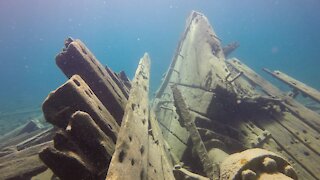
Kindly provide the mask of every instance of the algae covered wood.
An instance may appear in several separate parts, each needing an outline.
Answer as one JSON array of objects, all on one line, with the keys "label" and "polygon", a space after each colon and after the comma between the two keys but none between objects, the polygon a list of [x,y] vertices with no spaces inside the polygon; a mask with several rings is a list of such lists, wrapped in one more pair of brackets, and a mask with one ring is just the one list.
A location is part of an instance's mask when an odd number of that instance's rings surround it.
[{"label": "algae covered wood", "polygon": [[140,61],[133,80],[129,96],[118,137],[115,150],[108,171],[106,179],[147,179],[148,157],[148,148],[149,144],[148,137],[148,119],[149,115],[148,100],[149,80],[150,62],[148,54],[145,54]]},{"label": "algae covered wood", "polygon": [[274,77],[290,86],[291,87],[300,91],[305,95],[318,102],[319,104],[320,102],[320,92],[317,90],[299,81],[284,73],[280,71],[273,71],[273,72],[265,68],[263,70]]}]

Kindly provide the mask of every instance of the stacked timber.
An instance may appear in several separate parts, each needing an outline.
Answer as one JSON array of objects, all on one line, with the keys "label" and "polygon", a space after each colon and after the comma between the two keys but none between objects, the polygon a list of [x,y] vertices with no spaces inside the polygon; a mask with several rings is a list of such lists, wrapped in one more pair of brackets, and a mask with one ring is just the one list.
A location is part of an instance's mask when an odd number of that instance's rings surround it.
[{"label": "stacked timber", "polygon": [[41,159],[53,172],[59,179],[105,179],[173,179],[172,164],[167,152],[160,129],[154,114],[149,108],[148,94],[149,90],[149,78],[150,60],[148,54],[144,55],[139,64],[133,82],[130,81],[124,72],[114,73],[110,68],[102,66],[80,40],[73,40],[69,37],[65,43],[66,47],[56,58],[57,64],[70,79],[56,90],[50,93],[44,102],[42,107],[46,120],[59,129],[53,139],[54,141],[53,147],[48,147],[39,154]]},{"label": "stacked timber", "polygon": [[125,86],[123,81],[111,69],[103,66],[80,40],[75,40],[68,38],[65,42],[65,47],[61,53],[56,56],[56,63],[69,79],[69,80],[57,89],[49,94],[44,102],[42,107],[46,120],[59,129],[53,139],[54,145],[45,149],[39,154],[42,161],[61,179],[104,179],[113,153],[115,149],[115,145],[117,138],[128,95],[128,86]]}]

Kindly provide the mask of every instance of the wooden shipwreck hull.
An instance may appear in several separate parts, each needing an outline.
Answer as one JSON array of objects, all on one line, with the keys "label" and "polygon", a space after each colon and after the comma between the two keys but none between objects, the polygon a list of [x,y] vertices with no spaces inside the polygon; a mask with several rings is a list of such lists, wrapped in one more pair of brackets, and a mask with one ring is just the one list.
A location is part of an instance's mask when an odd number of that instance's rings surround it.
[{"label": "wooden shipwreck hull", "polygon": [[[284,93],[236,58],[225,59],[239,45],[235,42],[223,48],[220,41],[205,16],[193,11],[187,21],[186,27],[170,66],[154,98],[149,100],[149,82],[151,61],[147,53],[140,60],[134,77],[131,82],[124,72],[116,73],[101,64],[80,40],[67,39],[63,50],[56,58],[57,64],[69,80],[47,96],[42,108],[47,121],[56,127],[43,132],[35,138],[15,146],[12,140],[1,146],[2,153],[0,171],[0,179],[26,179],[38,174],[38,178],[45,177],[47,166],[51,169],[55,178],[66,179],[235,179],[319,179],[320,147],[319,139],[320,115],[294,99],[300,93],[313,100],[312,109],[319,110],[320,95],[318,91],[279,71],[264,70],[268,73],[292,87],[293,91],[289,93]],[[4,172],[17,166],[17,162],[32,163],[32,168],[22,168],[15,174],[3,176]],[[30,158],[22,158],[32,154]],[[40,151],[39,158],[35,156]]]}]

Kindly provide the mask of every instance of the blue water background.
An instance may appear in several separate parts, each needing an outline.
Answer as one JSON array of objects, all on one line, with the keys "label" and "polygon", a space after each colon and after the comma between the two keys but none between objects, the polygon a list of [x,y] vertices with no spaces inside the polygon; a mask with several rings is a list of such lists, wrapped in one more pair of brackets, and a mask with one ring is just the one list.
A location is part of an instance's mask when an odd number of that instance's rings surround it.
[{"label": "blue water background", "polygon": [[34,106],[40,106],[47,94],[58,87],[67,80],[55,64],[55,56],[63,47],[63,40],[69,36],[81,39],[104,65],[105,63],[115,71],[125,70],[132,78],[139,59],[145,52],[149,52],[152,60],[151,92],[155,91],[160,83],[161,77],[169,65],[185,26],[185,22],[191,10],[197,10],[205,14],[209,19],[215,31],[224,44],[237,40],[241,46],[233,55],[237,57],[266,77],[270,78],[260,70],[264,67],[280,70],[320,90],[320,0],[314,0],[112,0],[108,1],[72,0],[0,0],[0,112],[6,112],[23,107]]}]

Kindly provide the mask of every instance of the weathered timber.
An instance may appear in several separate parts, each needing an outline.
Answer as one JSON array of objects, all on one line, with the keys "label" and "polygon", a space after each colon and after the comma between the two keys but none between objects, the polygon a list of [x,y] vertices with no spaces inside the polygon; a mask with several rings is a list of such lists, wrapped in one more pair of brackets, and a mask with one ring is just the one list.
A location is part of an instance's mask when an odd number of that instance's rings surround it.
[{"label": "weathered timber", "polygon": [[189,171],[184,168],[180,167],[175,167],[175,169],[173,170],[175,178],[178,180],[182,179],[195,180],[210,180],[210,178],[204,177],[200,175],[193,173]]},{"label": "weathered timber", "polygon": [[264,91],[264,92],[272,97],[277,97],[282,99],[281,104],[283,104],[292,113],[298,117],[307,124],[312,127],[319,132],[320,132],[320,115],[317,113],[307,108],[293,99],[293,98],[287,96],[281,91],[252,70],[252,69],[247,66],[239,60],[235,58],[232,59],[227,61],[230,64],[235,68],[243,72],[246,77],[253,83],[261,87],[262,91]]},{"label": "weathered timber", "polygon": [[[72,115],[66,131],[62,131],[56,134],[54,138],[54,148],[48,148],[40,153],[40,157],[60,179],[104,179],[113,153],[115,144],[113,142],[98,126],[88,113],[77,111]],[[77,172],[81,170],[81,174]]]},{"label": "weathered timber", "polygon": [[225,57],[229,56],[230,54],[240,46],[238,42],[233,42],[229,44],[224,47],[223,48],[223,52]]},{"label": "weathered timber", "polygon": [[174,102],[176,109],[176,111],[182,120],[184,121],[184,125],[189,132],[193,145],[194,146],[196,151],[203,166],[203,169],[207,176],[211,178],[215,178],[219,177],[218,165],[211,161],[209,157],[206,149],[199,133],[195,125],[194,121],[193,121],[181,94],[181,93],[177,87],[177,86],[172,85],[174,86],[171,86],[173,94]]},{"label": "weathered timber", "polygon": [[7,141],[18,136],[23,135],[21,134],[26,134],[33,133],[33,132],[42,128],[44,128],[44,123],[40,122],[41,121],[37,119],[43,118],[44,119],[42,115],[35,119],[33,119],[18,127],[15,127],[14,129],[7,133],[1,136],[0,137],[0,150],[3,145],[7,143]]},{"label": "weathered timber", "polygon": [[88,85],[84,82],[80,76],[74,75],[64,84],[56,90],[50,93],[44,102],[42,107],[46,120],[51,123],[59,127],[64,129],[66,128],[73,113],[79,110],[82,111],[87,112],[104,133],[111,138],[115,143],[119,127],[117,122],[92,91]]},{"label": "weathered timber", "polygon": [[124,71],[121,71],[118,75],[119,78],[127,88],[129,91],[131,88],[131,81],[128,77]]},{"label": "weathered timber", "polygon": [[125,93],[124,95],[125,90],[116,83],[117,80],[112,78],[111,76],[105,68],[95,57],[85,45],[79,40],[74,40],[70,38],[65,43],[66,48],[56,57],[56,62],[60,69],[64,72],[66,76],[70,78],[74,75],[77,74],[87,83],[94,93],[102,103],[109,111],[119,124],[120,126],[125,107],[127,100]]},{"label": "weathered timber", "polygon": [[105,134],[94,121],[90,116],[90,115],[84,112],[78,111],[73,114],[69,125],[72,127],[67,131],[70,135],[72,139],[79,147],[82,151],[85,156],[91,161],[93,165],[99,172],[99,174],[106,173],[107,168],[111,159],[112,155],[114,152],[115,145],[112,140],[107,136]]},{"label": "weathered timber", "polygon": [[180,41],[177,49],[169,68],[161,85],[156,95],[156,98],[160,98],[166,91],[170,92],[169,83],[176,83],[187,84],[191,86],[198,86],[207,89],[212,89],[218,83],[224,80],[229,72],[224,61],[224,56],[220,42],[205,16],[197,12],[193,11],[187,20],[186,29]]},{"label": "weathered timber", "polygon": [[[117,85],[120,89],[122,93],[123,93],[126,98],[128,98],[129,94],[129,90],[127,86],[123,80],[119,78],[117,74],[111,70],[107,65],[105,68],[112,79]],[[128,81],[125,82],[128,83]]]},{"label": "weathered timber", "polygon": [[220,41],[217,37],[208,20],[203,14],[196,12],[192,12],[187,21],[186,27],[167,72],[156,94],[153,106],[154,108],[166,140],[172,149],[172,151],[180,160],[187,148],[187,142],[189,138],[188,131],[183,127],[180,124],[172,102],[173,100],[170,85],[174,84],[178,84],[179,88],[184,86],[186,90],[181,88],[182,93],[187,93],[192,89],[196,89],[190,95],[196,95],[195,99],[193,96],[187,97],[194,103],[192,104],[187,103],[191,109],[210,113],[209,106],[213,96],[212,90],[216,88],[219,84],[222,87],[226,87],[226,76],[230,73],[226,64]]},{"label": "weathered timber", "polygon": [[149,121],[150,125],[149,134],[148,138],[149,138],[148,162],[148,179],[173,179],[174,177],[172,170],[173,168],[172,161],[170,157],[170,153],[166,146],[165,147],[165,142],[163,137],[157,120],[153,111],[151,109],[149,112]]},{"label": "weathered timber", "polygon": [[96,175],[97,172],[94,171],[94,167],[90,166],[90,165],[87,161],[77,154],[71,151],[58,151],[57,149],[53,148],[45,148],[39,155],[41,159],[46,165],[50,167],[53,172],[61,179],[63,180],[74,179],[82,179],[86,180],[93,179],[99,179]]},{"label": "weathered timber", "polygon": [[16,145],[18,151],[22,150],[26,148],[31,147],[35,145],[47,142],[52,140],[55,132],[56,132],[56,129],[54,128],[48,128],[50,129],[45,128],[39,133],[32,137],[25,140],[21,142]]},{"label": "weathered timber", "polygon": [[247,66],[238,59],[236,58],[231,58],[233,59],[228,59],[227,62],[240,72],[243,72],[244,76],[246,76],[250,82],[251,81],[254,84],[259,85],[265,93],[273,97],[277,97],[281,98],[283,96],[283,92],[277,88],[269,82],[268,81],[264,79],[250,68],[250,67]]},{"label": "weathered timber", "polygon": [[148,149],[149,145],[148,136],[148,125],[149,127],[148,118],[148,98],[149,82],[150,60],[148,54],[145,54],[140,61],[133,80],[129,96],[118,137],[114,154],[113,154],[106,179],[148,179]]},{"label": "weathered timber", "polygon": [[265,119],[262,118],[258,121],[255,122],[259,124],[259,126],[264,128],[270,132],[276,141],[284,147],[286,152],[293,158],[300,162],[308,172],[310,172],[313,176],[317,176],[318,172],[320,172],[320,168],[317,164],[320,162],[320,158],[319,154],[318,154],[313,151],[300,140],[294,134],[289,131],[279,123],[272,118],[268,117],[265,117]]},{"label": "weathered timber", "polygon": [[5,136],[5,137],[1,139],[0,148],[0,157],[4,156],[8,154],[23,150],[23,149],[39,144],[49,141],[51,141],[55,130],[51,128],[45,128],[30,130],[30,128],[27,132],[23,130],[25,128],[17,128],[19,129],[9,136]]},{"label": "weathered timber", "polygon": [[320,102],[320,92],[317,90],[299,81],[284,73],[280,71],[273,71],[273,72],[265,68],[263,70],[277,79],[285,83],[291,87],[300,91],[305,95],[318,102],[319,104]]},{"label": "weathered timber", "polygon": [[43,148],[50,147],[53,145],[52,141],[51,141],[33,146],[20,151],[17,151],[13,153],[7,155],[0,158],[0,179],[30,179],[31,177],[44,171],[47,169],[46,165],[39,159],[38,154]]},{"label": "weathered timber", "polygon": [[320,134],[315,130],[306,124],[304,123],[298,118],[292,114],[288,112],[284,112],[282,116],[281,117],[277,117],[273,118],[275,119],[282,125],[284,129],[286,129],[296,136],[300,141],[301,142],[307,146],[319,155],[320,155]]}]

